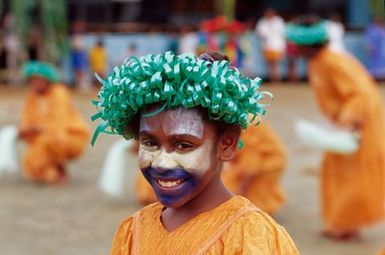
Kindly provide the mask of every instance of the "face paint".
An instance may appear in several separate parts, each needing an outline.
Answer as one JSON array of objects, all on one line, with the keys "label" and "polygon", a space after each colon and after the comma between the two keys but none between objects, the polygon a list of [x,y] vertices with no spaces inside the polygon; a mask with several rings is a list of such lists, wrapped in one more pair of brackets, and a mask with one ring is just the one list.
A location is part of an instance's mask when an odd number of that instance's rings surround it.
[{"label": "face paint", "polygon": [[[207,173],[211,170],[216,168],[213,165],[214,150],[215,142],[215,134],[212,127],[204,122],[199,111],[191,109],[180,108],[173,110],[168,110],[155,116],[145,118],[141,118],[140,129],[139,166],[147,180],[152,186],[157,197],[162,204],[168,207],[178,207],[196,195],[199,191],[207,182]],[[191,144],[191,148],[185,150],[177,148],[179,143]]]},{"label": "face paint", "polygon": [[171,207],[191,194],[199,184],[199,179],[198,179],[184,170],[182,169],[171,169],[167,170],[150,167],[142,170],[144,175],[147,180],[151,185],[159,201],[164,205],[168,207]]},{"label": "face paint", "polygon": [[[197,111],[187,110],[183,108],[178,108],[173,110],[168,110],[173,114],[169,114],[165,116],[163,115],[160,121],[154,123],[152,122],[148,122],[149,118],[141,118],[140,125],[140,131],[149,131],[151,132],[155,129],[163,129],[164,133],[168,135],[182,135],[187,134],[198,138],[203,140],[203,133],[204,129],[203,120],[201,116]],[[167,125],[162,124],[166,123]]]},{"label": "face paint", "polygon": [[210,166],[211,162],[209,156],[213,148],[213,143],[210,141],[205,141],[203,144],[193,151],[182,154],[174,151],[168,154],[164,149],[150,150],[146,149],[146,146],[140,145],[139,150],[139,167],[142,169],[149,167],[162,168],[167,169],[178,168],[182,168],[186,171],[190,173],[195,175],[202,176],[207,171]]}]

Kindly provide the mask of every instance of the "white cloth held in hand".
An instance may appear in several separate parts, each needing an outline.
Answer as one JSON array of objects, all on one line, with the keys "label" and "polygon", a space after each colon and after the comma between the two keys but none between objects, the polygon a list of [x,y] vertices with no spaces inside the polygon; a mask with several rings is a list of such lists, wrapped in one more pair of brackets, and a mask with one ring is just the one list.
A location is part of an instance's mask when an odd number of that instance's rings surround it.
[{"label": "white cloth held in hand", "polygon": [[98,186],[100,190],[109,195],[115,197],[120,197],[123,195],[127,185],[130,187],[130,190],[134,190],[136,171],[130,165],[137,165],[137,155],[128,151],[130,147],[135,143],[132,139],[128,141],[123,139],[114,143],[109,150],[106,157],[99,181]]},{"label": "white cloth held in hand", "polygon": [[340,154],[353,154],[358,150],[359,146],[359,139],[360,137],[358,133],[342,129],[334,125],[330,124],[318,124],[305,120],[298,120],[295,124],[295,130],[298,137],[301,142],[306,145],[310,147]]}]

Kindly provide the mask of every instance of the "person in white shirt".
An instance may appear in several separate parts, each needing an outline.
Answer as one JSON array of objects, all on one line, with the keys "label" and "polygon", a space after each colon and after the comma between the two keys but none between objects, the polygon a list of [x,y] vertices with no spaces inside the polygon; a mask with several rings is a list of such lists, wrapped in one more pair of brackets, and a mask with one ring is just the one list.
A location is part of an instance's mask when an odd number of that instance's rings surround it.
[{"label": "person in white shirt", "polygon": [[263,54],[268,65],[269,78],[273,82],[280,81],[280,77],[279,62],[283,58],[286,46],[285,35],[285,24],[283,19],[279,16],[277,14],[275,10],[269,7],[265,12],[263,17],[259,20],[256,26],[256,34],[260,37],[261,41],[262,48]]},{"label": "person in white shirt", "polygon": [[330,17],[330,19],[326,21],[326,27],[329,38],[329,42],[328,46],[331,50],[339,52],[343,52],[345,51],[345,47],[343,42],[344,34],[345,32],[344,27],[340,20],[340,17],[336,14],[335,14]]}]

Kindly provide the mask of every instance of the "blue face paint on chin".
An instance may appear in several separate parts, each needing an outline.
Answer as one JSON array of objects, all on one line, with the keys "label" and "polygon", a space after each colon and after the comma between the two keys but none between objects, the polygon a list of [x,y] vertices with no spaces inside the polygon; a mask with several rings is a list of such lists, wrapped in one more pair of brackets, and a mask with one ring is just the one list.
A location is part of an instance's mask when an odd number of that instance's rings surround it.
[{"label": "blue face paint on chin", "polygon": [[197,188],[199,183],[199,179],[195,177],[183,169],[168,169],[166,170],[149,167],[141,170],[147,180],[151,185],[158,199],[164,206],[169,207],[174,207],[179,204],[191,195],[196,188]]}]

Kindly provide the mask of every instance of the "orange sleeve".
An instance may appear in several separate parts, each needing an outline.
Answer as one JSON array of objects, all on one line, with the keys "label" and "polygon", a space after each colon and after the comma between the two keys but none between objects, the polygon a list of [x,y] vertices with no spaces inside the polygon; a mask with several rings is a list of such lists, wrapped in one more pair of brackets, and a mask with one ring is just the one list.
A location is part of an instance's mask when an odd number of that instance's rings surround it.
[{"label": "orange sleeve", "polygon": [[132,242],[132,234],[133,230],[132,229],[133,219],[134,218],[130,217],[129,218],[123,221],[118,228],[116,232],[112,242],[112,246],[110,250],[110,255],[127,255],[131,254]]}]

